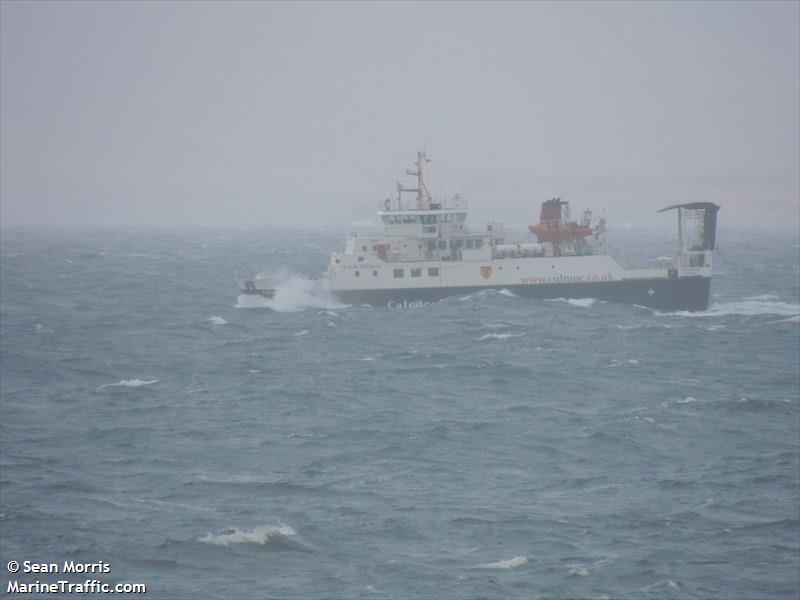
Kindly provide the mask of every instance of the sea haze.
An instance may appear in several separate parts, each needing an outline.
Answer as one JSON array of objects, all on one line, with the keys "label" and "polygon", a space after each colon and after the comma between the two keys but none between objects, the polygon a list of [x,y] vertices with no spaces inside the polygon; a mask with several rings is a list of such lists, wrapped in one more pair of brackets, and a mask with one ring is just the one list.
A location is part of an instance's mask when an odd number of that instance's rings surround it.
[{"label": "sea haze", "polygon": [[[345,305],[313,293],[308,279],[319,276],[346,231],[245,229],[9,229],[2,231],[0,406],[0,560],[107,562],[113,566],[106,582],[145,582],[149,598],[678,598],[796,598],[800,589],[800,300],[797,232],[727,231],[722,220],[709,311],[663,314],[639,307],[584,300],[526,301],[506,292],[477,293],[410,310]],[[610,248],[626,265],[655,266],[672,253],[673,235],[620,229],[609,233]],[[233,275],[282,271],[294,276],[273,301],[239,297]]]}]

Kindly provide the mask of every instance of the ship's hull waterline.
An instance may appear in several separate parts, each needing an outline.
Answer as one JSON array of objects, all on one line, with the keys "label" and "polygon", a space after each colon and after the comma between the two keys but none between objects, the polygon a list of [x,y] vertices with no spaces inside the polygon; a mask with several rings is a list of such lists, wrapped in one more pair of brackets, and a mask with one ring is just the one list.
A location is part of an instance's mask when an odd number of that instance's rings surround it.
[{"label": "ship's hull waterline", "polygon": [[[336,299],[347,304],[367,304],[378,307],[401,308],[415,308],[451,297],[457,297],[488,290],[507,290],[517,296],[532,299],[595,299],[603,301],[638,305],[662,311],[703,311],[709,307],[711,277],[684,277],[669,279],[660,278],[646,279],[632,279],[620,281],[544,284],[489,285],[479,286],[341,290],[331,292]],[[273,290],[248,290],[243,292],[270,297],[274,294]]]}]

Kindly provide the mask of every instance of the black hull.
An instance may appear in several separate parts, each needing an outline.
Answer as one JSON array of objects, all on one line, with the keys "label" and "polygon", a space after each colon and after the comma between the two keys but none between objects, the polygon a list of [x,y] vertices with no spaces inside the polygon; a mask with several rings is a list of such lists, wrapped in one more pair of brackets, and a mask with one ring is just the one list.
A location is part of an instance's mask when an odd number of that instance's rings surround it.
[{"label": "black hull", "polygon": [[565,298],[572,299],[593,298],[610,302],[634,304],[665,311],[700,311],[708,309],[711,279],[707,277],[687,277],[666,279],[637,279],[607,282],[519,285],[434,288],[414,288],[406,289],[334,291],[336,298],[346,303],[353,304],[363,303],[375,306],[386,306],[398,308],[408,308],[454,296],[469,294],[477,291],[491,289],[507,289],[516,295],[524,298],[545,299]]}]

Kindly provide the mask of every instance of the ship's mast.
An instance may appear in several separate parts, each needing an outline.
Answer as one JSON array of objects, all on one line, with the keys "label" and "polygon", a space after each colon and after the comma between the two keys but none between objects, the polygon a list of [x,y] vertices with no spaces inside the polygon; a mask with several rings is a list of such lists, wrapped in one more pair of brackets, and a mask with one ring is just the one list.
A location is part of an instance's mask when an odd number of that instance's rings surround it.
[{"label": "ship's mast", "polygon": [[416,170],[406,169],[406,174],[417,177],[417,187],[413,188],[405,187],[401,182],[397,182],[397,193],[398,209],[402,210],[402,192],[417,192],[416,210],[430,210],[431,197],[424,179],[425,164],[432,161],[426,157],[425,152],[417,152],[418,156],[415,162]]}]

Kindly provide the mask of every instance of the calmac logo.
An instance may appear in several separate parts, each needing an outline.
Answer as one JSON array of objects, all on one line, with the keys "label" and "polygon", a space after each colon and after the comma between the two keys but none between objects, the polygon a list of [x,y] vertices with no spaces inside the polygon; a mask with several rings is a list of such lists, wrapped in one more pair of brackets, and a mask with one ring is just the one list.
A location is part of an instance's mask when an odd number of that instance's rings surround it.
[{"label": "calmac logo", "polygon": [[480,271],[482,278],[487,279],[491,278],[492,271],[492,267],[490,266],[480,266]]}]

